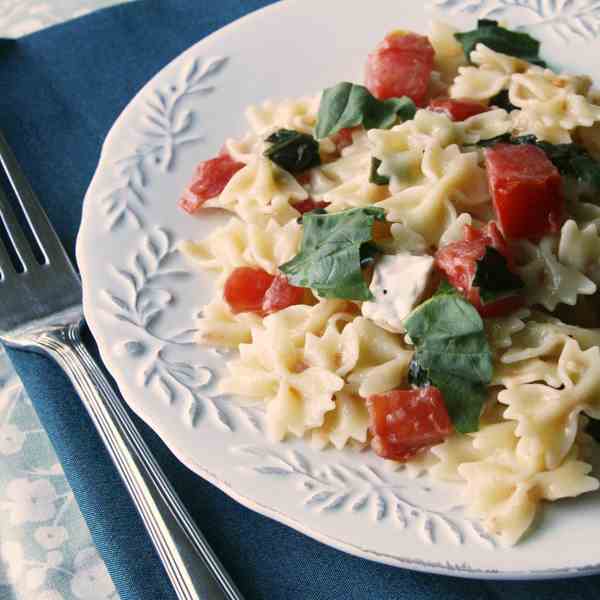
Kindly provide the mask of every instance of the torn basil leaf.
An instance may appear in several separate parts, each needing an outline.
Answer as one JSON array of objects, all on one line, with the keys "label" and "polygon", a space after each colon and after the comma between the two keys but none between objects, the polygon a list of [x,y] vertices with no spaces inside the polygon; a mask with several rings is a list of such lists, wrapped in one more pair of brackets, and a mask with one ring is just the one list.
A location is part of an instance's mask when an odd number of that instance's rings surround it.
[{"label": "torn basil leaf", "polygon": [[381,164],[381,160],[377,159],[376,157],[372,157],[371,162],[369,181],[371,183],[382,186],[390,184],[390,178],[386,176],[378,174],[378,169]]},{"label": "torn basil leaf", "polygon": [[471,31],[453,34],[458,42],[462,45],[466,58],[470,60],[470,55],[478,43],[482,43],[492,50],[516,57],[545,68],[546,64],[539,56],[540,42],[527,33],[512,31],[499,26],[497,21],[484,19],[478,21],[477,28]]},{"label": "torn basil leaf", "polygon": [[519,293],[524,286],[523,280],[509,269],[507,259],[497,250],[491,246],[487,246],[483,257],[476,261],[476,272],[473,281],[473,286],[479,287],[479,292],[482,303],[486,304],[504,297],[513,296]]},{"label": "torn basil leaf", "polygon": [[[293,259],[279,267],[292,285],[311,288],[323,297],[366,301],[372,298],[361,269],[361,249],[367,243],[372,241],[374,220],[386,220],[383,208],[367,207],[326,214],[306,213],[303,217],[303,237],[300,251]],[[367,246],[362,258],[368,257],[373,250]]]},{"label": "torn basil leaf", "polygon": [[509,112],[518,108],[510,102],[508,90],[503,90],[491,98],[489,102],[491,106],[496,106]]},{"label": "torn basil leaf", "polygon": [[473,305],[457,294],[444,287],[431,298],[415,309],[405,321],[405,327],[415,347],[413,374],[415,381],[429,382],[442,392],[447,410],[457,431],[464,433],[478,430],[479,418],[483,405],[488,397],[487,386],[491,381],[493,372],[492,355],[486,338],[482,319]]},{"label": "torn basil leaf", "polygon": [[374,97],[366,87],[348,82],[342,82],[334,86],[326,89],[323,93],[320,103],[315,133],[316,139],[321,139],[334,134],[345,128],[355,127],[361,125],[366,129],[386,129],[392,127],[399,117],[403,121],[412,119],[416,112],[416,106],[409,97],[393,98],[382,101]]},{"label": "torn basil leaf", "polygon": [[298,173],[320,165],[321,163],[319,151],[319,144],[311,135],[288,129],[280,129],[266,138],[266,142],[272,144],[264,153],[266,157],[283,169],[291,173]]}]

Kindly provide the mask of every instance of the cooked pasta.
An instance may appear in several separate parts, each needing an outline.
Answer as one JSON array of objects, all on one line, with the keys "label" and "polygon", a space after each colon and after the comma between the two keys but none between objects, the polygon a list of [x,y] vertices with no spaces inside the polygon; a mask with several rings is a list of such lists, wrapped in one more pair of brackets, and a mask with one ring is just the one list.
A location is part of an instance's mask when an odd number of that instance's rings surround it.
[{"label": "cooked pasta", "polygon": [[[241,138],[227,140],[222,154],[201,164],[181,206],[192,213],[202,205],[233,212],[228,222],[203,239],[183,243],[180,249],[200,267],[216,275],[216,297],[203,310],[197,326],[197,343],[239,351],[228,360],[220,391],[264,403],[270,438],[302,437],[318,448],[372,448],[392,468],[404,467],[409,474],[461,482],[468,511],[503,542],[512,545],[528,530],[541,503],[574,496],[599,488],[588,463],[594,445],[584,431],[589,420],[600,418],[600,329],[587,326],[599,320],[590,311],[600,280],[600,96],[586,76],[559,74],[544,66],[539,56],[508,55],[481,43],[473,44],[444,23],[434,23],[429,38],[401,31],[389,34],[367,60],[366,86],[344,81],[314,96],[267,102],[247,109],[248,132]],[[511,34],[488,19],[477,27],[495,27],[498,38]],[[387,53],[390,48],[411,49],[405,53]]]}]

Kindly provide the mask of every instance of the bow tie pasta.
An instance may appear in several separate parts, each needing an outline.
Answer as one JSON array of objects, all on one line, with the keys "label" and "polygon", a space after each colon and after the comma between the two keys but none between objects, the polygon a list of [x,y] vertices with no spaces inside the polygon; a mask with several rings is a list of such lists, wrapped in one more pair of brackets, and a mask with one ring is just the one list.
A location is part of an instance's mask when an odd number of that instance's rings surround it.
[{"label": "bow tie pasta", "polygon": [[219,390],[264,405],[269,436],[278,442],[295,435],[320,448],[369,447],[390,465],[405,464],[408,472],[461,483],[468,511],[505,544],[515,544],[531,525],[542,503],[593,491],[600,486],[587,461],[595,443],[585,432],[590,419],[600,419],[600,323],[597,286],[600,282],[600,101],[589,77],[553,72],[539,56],[539,42],[527,34],[512,32],[487,19],[463,34],[442,23],[434,23],[429,37],[409,32],[392,31],[366,59],[365,85],[343,81],[313,96],[268,102],[246,109],[248,131],[241,139],[227,139],[219,155],[200,164],[179,205],[202,218],[203,207],[228,211],[230,220],[203,239],[183,243],[180,248],[198,267],[215,274],[215,296],[198,318],[196,341],[201,344],[231,350]]}]

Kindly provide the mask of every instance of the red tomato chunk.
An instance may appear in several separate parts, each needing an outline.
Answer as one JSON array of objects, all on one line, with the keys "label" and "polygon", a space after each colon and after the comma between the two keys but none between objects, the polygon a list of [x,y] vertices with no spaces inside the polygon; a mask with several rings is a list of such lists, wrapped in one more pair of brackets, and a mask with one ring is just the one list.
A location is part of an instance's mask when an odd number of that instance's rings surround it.
[{"label": "red tomato chunk", "polygon": [[438,98],[430,101],[429,108],[434,111],[446,113],[449,118],[453,121],[463,121],[471,117],[488,111],[488,107],[484,104],[473,100],[464,99]]},{"label": "red tomato chunk", "polygon": [[536,240],[547,233],[559,231],[563,219],[564,205],[561,176],[556,168],[541,149],[533,145],[519,145],[497,144],[485,150],[485,159],[489,184],[495,210],[505,237],[514,239],[525,238]]},{"label": "red tomato chunk", "polygon": [[265,296],[268,290],[274,281],[275,277],[262,269],[249,267],[239,267],[230,274],[225,284],[224,291],[224,299],[229,305],[233,313],[248,312],[253,312],[262,313],[262,309]]},{"label": "red tomato chunk", "polygon": [[436,266],[444,272],[450,284],[461,292],[475,307],[482,317],[494,317],[507,315],[523,305],[523,298],[517,294],[485,304],[481,302],[479,288],[472,286],[476,272],[477,263],[485,254],[486,247],[490,246],[494,248],[506,258],[509,270],[514,270],[514,262],[505,240],[495,224],[491,221],[482,231],[468,225],[465,228],[465,240],[449,244],[439,249],[436,254]]},{"label": "red tomato chunk", "polygon": [[293,204],[292,205],[295,209],[302,214],[309,212],[318,208],[323,209],[327,208],[329,205],[329,203],[321,201],[316,201],[311,198],[307,199]]},{"label": "red tomato chunk", "polygon": [[273,282],[267,291],[264,298],[262,308],[263,312],[268,314],[281,310],[290,306],[303,303],[305,295],[305,288],[294,286],[288,283],[287,278],[282,275],[278,275]]},{"label": "red tomato chunk", "polygon": [[193,179],[180,200],[179,204],[182,209],[191,214],[197,212],[204,203],[209,199],[219,195],[233,176],[237,172],[245,166],[243,163],[236,162],[228,153],[222,152],[219,156],[201,163],[197,166]]},{"label": "red tomato chunk", "polygon": [[382,100],[394,97],[408,96],[419,106],[424,106],[433,65],[435,52],[427,37],[412,33],[392,32],[386,36],[384,40],[368,58],[366,68],[365,85],[374,96]]},{"label": "red tomato chunk", "polygon": [[441,442],[452,433],[453,428],[440,390],[432,386],[407,390],[393,390],[389,392],[370,396],[367,401],[370,419],[370,426],[373,437],[373,447],[377,454],[385,458],[400,461],[405,461],[416,455],[420,451]]},{"label": "red tomato chunk", "polygon": [[224,291],[224,298],[230,307],[233,313],[252,312],[263,315],[278,311],[293,305],[303,303],[305,290],[306,289],[290,285],[284,275],[273,276],[260,268],[248,267],[239,267],[230,274],[225,284]]},{"label": "red tomato chunk", "polygon": [[353,144],[353,131],[357,128],[343,128],[338,132],[330,137],[336,146],[337,151],[340,152],[345,148]]}]

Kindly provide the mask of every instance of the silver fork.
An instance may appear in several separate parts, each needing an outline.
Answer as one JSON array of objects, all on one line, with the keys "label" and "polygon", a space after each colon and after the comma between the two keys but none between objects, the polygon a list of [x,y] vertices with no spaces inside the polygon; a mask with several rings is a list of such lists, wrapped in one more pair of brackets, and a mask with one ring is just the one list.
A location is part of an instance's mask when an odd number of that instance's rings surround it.
[{"label": "silver fork", "polygon": [[7,176],[44,257],[40,265],[6,195],[0,186],[0,218],[24,271],[19,273],[14,267],[6,247],[0,239],[0,294],[2,309],[0,316],[0,341],[7,345],[43,353],[54,359],[68,375],[85,406],[139,512],[179,599],[184,600],[242,600],[242,596],[186,510],[132,422],[118,397],[82,342],[80,333],[83,317],[80,280],[57,236],[20,168],[4,137],[0,131],[0,163]]}]

